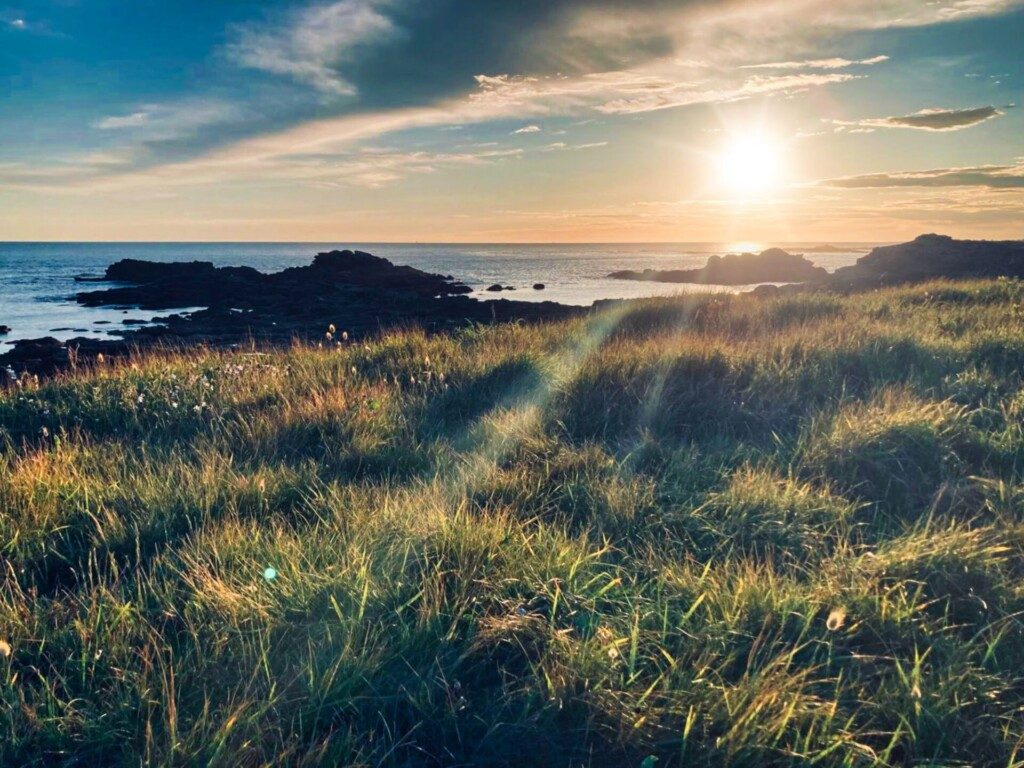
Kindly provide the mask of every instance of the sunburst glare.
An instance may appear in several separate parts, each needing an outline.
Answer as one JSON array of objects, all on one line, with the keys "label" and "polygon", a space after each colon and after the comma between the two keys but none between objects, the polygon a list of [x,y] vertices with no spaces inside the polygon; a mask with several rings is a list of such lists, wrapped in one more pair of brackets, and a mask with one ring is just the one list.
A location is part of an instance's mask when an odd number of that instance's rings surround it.
[{"label": "sunburst glare", "polygon": [[786,175],[785,147],[769,134],[763,132],[731,133],[714,155],[713,180],[716,186],[733,197],[745,198],[762,196],[779,189],[784,183]]}]

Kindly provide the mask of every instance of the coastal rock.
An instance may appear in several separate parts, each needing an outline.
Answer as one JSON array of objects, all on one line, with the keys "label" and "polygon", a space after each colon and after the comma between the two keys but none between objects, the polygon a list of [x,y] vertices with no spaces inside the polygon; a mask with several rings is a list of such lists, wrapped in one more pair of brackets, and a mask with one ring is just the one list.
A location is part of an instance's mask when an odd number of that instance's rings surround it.
[{"label": "coastal rock", "polygon": [[259,305],[274,304],[287,305],[300,296],[311,302],[329,299],[341,290],[370,289],[423,298],[470,293],[472,289],[456,281],[405,266],[395,266],[390,261],[363,252],[346,250],[318,254],[310,266],[290,268],[277,273],[265,274],[250,267],[216,267],[210,262],[157,263],[130,259],[121,260],[107,268],[103,279],[112,282],[130,283],[134,285],[77,293],[76,300],[87,306],[133,305],[145,309],[161,309],[228,305],[243,309],[255,309]]},{"label": "coastal rock", "polygon": [[9,326],[5,325],[0,325],[0,335],[5,335],[11,332],[11,328]]},{"label": "coastal rock", "polygon": [[1009,277],[1024,278],[1024,241],[982,241],[956,240],[945,235],[927,234],[907,243],[876,248],[858,260],[855,265],[837,270],[829,281],[829,286],[845,289],[916,282],[937,278],[958,279]]},{"label": "coastal rock", "polygon": [[[102,279],[118,285],[78,293],[75,298],[81,304],[94,307],[119,307],[131,305],[154,310],[184,309],[189,311],[156,318],[139,328],[131,318],[124,321],[117,340],[75,340],[94,353],[118,354],[147,344],[231,346],[252,340],[281,346],[296,340],[320,340],[331,324],[363,336],[414,324],[430,331],[441,331],[469,323],[545,320],[573,316],[587,310],[549,302],[481,301],[467,296],[473,289],[455,279],[400,265],[364,252],[346,250],[318,254],[310,265],[265,274],[248,267],[215,267],[211,262],[162,263],[125,259],[109,266]],[[37,350],[25,347],[0,356],[0,363],[41,373],[61,364],[52,338]]]},{"label": "coastal rock", "polygon": [[640,272],[629,270],[613,272],[608,277],[615,279],[672,283],[690,283],[712,285],[746,285],[758,283],[791,283],[819,281],[828,277],[827,271],[800,255],[792,254],[776,247],[757,254],[747,253],[722,256],[712,255],[705,266],[699,269],[683,270],[644,270]]},{"label": "coastal rock", "polygon": [[537,283],[533,285],[533,289],[536,290],[540,291],[541,290],[545,290],[546,287],[544,283]]},{"label": "coastal rock", "polygon": [[25,370],[35,373],[50,373],[67,365],[69,357],[68,352],[63,343],[52,337],[45,337],[38,339],[16,341],[11,349],[0,356],[0,362],[19,372]]}]

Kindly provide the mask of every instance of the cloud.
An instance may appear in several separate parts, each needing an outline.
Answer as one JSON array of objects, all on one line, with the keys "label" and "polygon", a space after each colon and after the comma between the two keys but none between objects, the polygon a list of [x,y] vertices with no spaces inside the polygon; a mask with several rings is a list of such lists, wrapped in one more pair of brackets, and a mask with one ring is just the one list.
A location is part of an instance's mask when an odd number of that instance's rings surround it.
[{"label": "cloud", "polygon": [[511,135],[538,133],[542,130],[540,126],[536,125],[529,125],[513,131]]},{"label": "cloud", "polygon": [[56,36],[45,22],[30,18],[19,11],[8,9],[0,9],[0,31],[6,30],[12,33],[21,33],[45,36]]},{"label": "cloud", "polygon": [[650,82],[642,84],[637,95],[611,100],[597,107],[597,111],[607,114],[633,114],[704,103],[722,103],[741,100],[760,95],[791,95],[812,88],[847,82],[861,77],[849,74],[817,74],[805,73],[780,76],[754,76],[735,86],[725,85],[709,86],[667,81],[662,83]]},{"label": "cloud", "polygon": [[[414,3],[407,0],[324,0],[229,29],[225,60],[307,84],[317,93],[330,97],[358,93],[360,99],[335,103],[335,114],[324,115],[323,105],[293,107],[308,91],[271,103],[248,92],[238,94],[231,116],[191,115],[175,106],[135,106],[93,123],[99,129],[124,133],[128,150],[142,142],[137,164],[94,179],[98,186],[205,184],[227,181],[277,157],[346,149],[402,131],[516,120],[521,124],[551,116],[628,115],[698,104],[714,104],[764,96],[788,96],[865,77],[847,69],[879,63],[882,57],[855,59],[819,57],[818,44],[846,30],[934,23],[970,15],[987,15],[1024,5],[1024,0],[942,0],[933,4],[912,0],[714,0],[550,0],[512,4],[506,0],[452,0],[440,3]],[[775,56],[779,72],[755,63]]]},{"label": "cloud", "polygon": [[806,73],[768,76],[758,75],[735,81],[721,79],[694,81],[676,79],[671,72],[665,74],[651,70],[595,73],[578,77],[559,75],[544,77],[526,77],[507,74],[495,75],[477,75],[478,91],[468,97],[471,101],[495,109],[531,108],[547,113],[553,112],[566,113],[591,110],[610,115],[642,113],[697,104],[730,102],[759,95],[790,94],[817,87],[858,79],[862,76],[844,73]]},{"label": "cloud", "polygon": [[950,187],[978,187],[1003,190],[1008,189],[1024,189],[1024,159],[1013,165],[992,165],[957,168],[936,169],[911,172],[870,174],[838,178],[818,182],[822,186],[847,189],[858,189],[916,187],[945,188]]},{"label": "cloud", "polygon": [[956,131],[982,123],[1005,114],[993,105],[979,108],[954,110],[933,108],[921,110],[909,115],[866,119],[858,121],[832,121],[835,125],[846,127],[854,127],[862,129],[887,128],[897,128],[936,131]]},{"label": "cloud", "polygon": [[146,111],[138,111],[127,115],[119,116],[109,116],[101,119],[94,123],[94,127],[101,130],[116,130],[139,127],[146,124],[150,118],[150,113]]},{"label": "cloud", "polygon": [[563,151],[577,151],[603,147],[607,146],[609,142],[605,141],[593,142],[573,145],[565,142],[555,142],[541,147],[540,151],[544,152]]},{"label": "cloud", "polygon": [[358,50],[395,37],[399,30],[381,10],[388,4],[385,0],[339,0],[331,3],[312,5],[292,14],[280,25],[240,25],[233,29],[234,38],[225,49],[229,59],[241,66],[291,78],[327,94],[346,96],[355,94],[358,88],[341,75],[340,69],[352,60]]},{"label": "cloud", "polygon": [[858,60],[851,60],[843,58],[812,59],[800,61],[790,61],[745,65],[741,69],[821,69],[830,70],[843,69],[859,65],[864,66],[870,66],[889,61],[889,57],[884,55]]},{"label": "cloud", "polygon": [[105,131],[130,131],[134,137],[151,142],[171,140],[191,136],[208,127],[242,118],[246,113],[237,105],[219,100],[187,99],[176,103],[142,105],[127,114],[106,116],[92,123],[94,128]]},{"label": "cloud", "polygon": [[524,150],[517,149],[474,152],[452,152],[402,151],[388,148],[368,147],[357,152],[277,158],[259,169],[260,179],[290,179],[328,188],[352,187],[380,188],[414,174],[432,173],[444,168],[459,166],[479,166],[521,157]]}]

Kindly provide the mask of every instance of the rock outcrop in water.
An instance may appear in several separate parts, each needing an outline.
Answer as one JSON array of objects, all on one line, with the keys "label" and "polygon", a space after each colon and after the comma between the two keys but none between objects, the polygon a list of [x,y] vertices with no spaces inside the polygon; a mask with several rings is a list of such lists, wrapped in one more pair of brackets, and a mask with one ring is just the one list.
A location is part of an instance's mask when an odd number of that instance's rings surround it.
[{"label": "rock outcrop in water", "polygon": [[386,259],[357,251],[336,251],[317,255],[310,266],[290,268],[277,273],[265,274],[250,267],[216,267],[210,262],[160,263],[126,259],[109,266],[101,281],[128,282],[131,286],[78,293],[75,299],[86,306],[135,305],[145,309],[166,309],[196,306],[216,307],[224,304],[243,309],[301,309],[307,304],[334,300],[354,291],[363,295],[366,291],[427,299],[471,293],[472,289],[450,278],[425,272],[408,266],[396,266]]},{"label": "rock outcrop in water", "polygon": [[945,235],[927,234],[906,243],[876,248],[858,260],[855,265],[837,270],[828,281],[829,286],[842,289],[851,289],[916,282],[937,278],[956,279],[1009,277],[1024,278],[1024,241],[982,241],[956,240]]},{"label": "rock outcrop in water", "polygon": [[626,270],[610,273],[609,278],[626,280],[713,285],[748,285],[758,283],[792,283],[824,280],[828,275],[827,271],[800,255],[792,254],[774,247],[759,254],[745,253],[722,256],[712,255],[705,266],[699,269],[683,270],[648,270],[639,271]]},{"label": "rock outcrop in water", "polygon": [[130,284],[79,292],[74,299],[90,307],[135,306],[150,310],[203,309],[159,318],[159,324],[122,331],[122,341],[75,339],[65,345],[53,339],[22,341],[0,358],[0,363],[35,372],[48,372],[63,367],[68,361],[67,347],[80,349],[83,355],[122,353],[132,346],[161,342],[172,345],[203,344],[224,347],[255,340],[262,343],[286,344],[292,341],[322,339],[330,324],[354,338],[390,328],[417,325],[430,330],[443,330],[471,322],[534,321],[569,317],[587,310],[550,302],[480,301],[466,295],[473,289],[449,277],[432,274],[359,251],[336,251],[318,254],[311,265],[266,274],[249,267],[216,267],[210,262],[163,263],[126,259],[111,265],[102,277],[82,282],[113,282]]}]

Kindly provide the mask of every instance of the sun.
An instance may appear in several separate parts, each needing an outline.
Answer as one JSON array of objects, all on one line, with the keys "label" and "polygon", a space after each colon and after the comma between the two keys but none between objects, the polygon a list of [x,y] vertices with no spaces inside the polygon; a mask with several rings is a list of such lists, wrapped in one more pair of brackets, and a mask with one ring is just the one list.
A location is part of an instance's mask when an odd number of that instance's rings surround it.
[{"label": "sun", "polygon": [[767,134],[759,133],[732,134],[722,145],[717,153],[714,171],[716,184],[735,197],[753,197],[762,196],[779,188],[784,179],[784,151],[780,144]]}]

